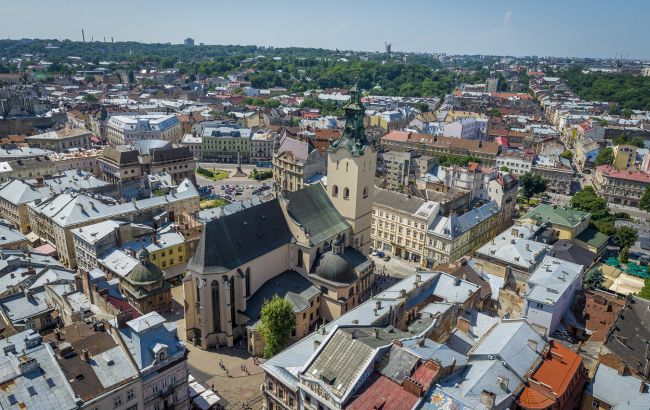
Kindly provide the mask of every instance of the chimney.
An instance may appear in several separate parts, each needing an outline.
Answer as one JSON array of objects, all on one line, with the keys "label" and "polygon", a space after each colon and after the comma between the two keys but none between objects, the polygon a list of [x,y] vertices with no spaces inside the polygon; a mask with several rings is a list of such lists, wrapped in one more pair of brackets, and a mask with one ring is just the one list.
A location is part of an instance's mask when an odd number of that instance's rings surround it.
[{"label": "chimney", "polygon": [[88,361],[91,359],[91,355],[88,349],[86,348],[85,347],[82,351],[82,360],[87,361]]},{"label": "chimney", "polygon": [[321,343],[319,340],[314,340],[313,344],[314,348],[314,351],[316,351],[319,347]]},{"label": "chimney", "polygon": [[530,251],[530,244],[528,243],[526,243],[525,249],[526,247],[526,251]]},{"label": "chimney", "polygon": [[486,410],[490,410],[494,408],[495,403],[496,399],[496,395],[490,391],[484,390],[481,393],[480,399],[480,403],[483,404],[486,409]]},{"label": "chimney", "polygon": [[373,328],[372,330],[372,334],[374,338],[379,338],[379,330],[377,328]]},{"label": "chimney", "polygon": [[457,322],[456,327],[464,333],[469,335],[470,328],[470,324],[469,320],[461,316],[457,317]]},{"label": "chimney", "polygon": [[417,284],[421,283],[421,274],[416,274],[415,279],[415,283]]},{"label": "chimney", "polygon": [[376,306],[376,310],[381,310],[382,306],[381,305],[381,301],[379,300],[375,302]]}]

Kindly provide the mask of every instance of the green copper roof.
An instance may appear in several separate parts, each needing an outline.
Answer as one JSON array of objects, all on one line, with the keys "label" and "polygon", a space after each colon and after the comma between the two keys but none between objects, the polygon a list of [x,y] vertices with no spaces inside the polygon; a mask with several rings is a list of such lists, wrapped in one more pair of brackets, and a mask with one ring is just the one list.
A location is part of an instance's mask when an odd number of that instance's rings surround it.
[{"label": "green copper roof", "polygon": [[309,240],[311,245],[318,244],[333,237],[349,228],[349,225],[343,218],[331,202],[324,189],[320,184],[314,184],[294,192],[289,192],[285,194],[285,198],[288,202],[288,213],[290,217],[304,228],[309,234]]},{"label": "green copper roof", "polygon": [[573,228],[577,227],[584,219],[589,219],[591,214],[571,208],[555,206],[545,204],[541,204],[527,213],[522,219],[531,219],[541,224],[546,222],[557,225]]},{"label": "green copper roof", "polygon": [[602,233],[592,228],[587,228],[582,232],[576,236],[576,239],[581,241],[587,244],[592,247],[599,248],[608,242],[609,236]]},{"label": "green copper roof", "polygon": [[342,137],[338,140],[332,143],[330,150],[335,150],[341,147],[345,147],[354,155],[361,156],[369,144],[365,134],[364,122],[365,108],[361,102],[361,95],[356,85],[350,89],[350,101],[344,106],[345,114],[345,124]]},{"label": "green copper roof", "polygon": [[155,283],[163,279],[164,275],[163,271],[155,265],[151,263],[146,264],[138,263],[133,269],[126,277],[127,281],[135,285],[147,285]]}]

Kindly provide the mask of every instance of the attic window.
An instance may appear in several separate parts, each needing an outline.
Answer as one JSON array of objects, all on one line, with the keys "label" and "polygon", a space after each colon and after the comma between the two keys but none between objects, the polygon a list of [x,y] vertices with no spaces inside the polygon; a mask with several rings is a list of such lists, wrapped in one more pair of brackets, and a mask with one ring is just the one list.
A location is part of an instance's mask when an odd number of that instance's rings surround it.
[{"label": "attic window", "polygon": [[18,403],[16,399],[15,395],[12,394],[8,396],[9,401],[11,405],[14,405]]},{"label": "attic window", "polygon": [[47,378],[47,383],[50,388],[54,387],[56,385],[53,379],[51,378]]},{"label": "attic window", "polygon": [[33,396],[37,394],[37,393],[33,386],[29,386],[27,389],[31,397],[32,396]]}]

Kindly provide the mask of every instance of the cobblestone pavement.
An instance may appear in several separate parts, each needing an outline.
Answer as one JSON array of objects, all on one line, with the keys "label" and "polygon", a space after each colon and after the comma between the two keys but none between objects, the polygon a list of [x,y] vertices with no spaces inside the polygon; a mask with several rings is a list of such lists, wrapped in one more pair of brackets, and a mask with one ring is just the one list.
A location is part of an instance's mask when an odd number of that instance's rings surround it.
[{"label": "cobblestone pavement", "polygon": [[[254,363],[253,359],[244,347],[222,348],[218,350],[205,351],[188,343],[187,347],[189,351],[188,360],[190,372],[195,378],[206,386],[212,388],[229,403],[227,409],[261,409],[261,402],[258,398],[260,394],[260,387],[265,379],[262,369]],[[172,313],[166,316],[177,323],[179,336],[184,340],[185,334],[185,326],[183,318],[183,286],[177,286],[172,289],[172,296],[175,303]],[[224,366],[224,370],[219,366],[220,361]],[[246,366],[246,371],[242,370],[242,366]]]}]

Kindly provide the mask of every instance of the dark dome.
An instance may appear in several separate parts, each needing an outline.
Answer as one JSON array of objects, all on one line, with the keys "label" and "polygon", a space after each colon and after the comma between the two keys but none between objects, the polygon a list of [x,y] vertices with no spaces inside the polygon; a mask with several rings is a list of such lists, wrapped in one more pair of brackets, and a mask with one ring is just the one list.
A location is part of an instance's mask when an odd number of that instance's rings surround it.
[{"label": "dark dome", "polygon": [[146,285],[155,283],[163,279],[165,273],[152,263],[145,265],[139,262],[127,276],[127,281],[135,285]]},{"label": "dark dome", "polygon": [[314,270],[313,274],[325,280],[332,282],[349,284],[353,282],[357,279],[357,275],[353,266],[342,254],[336,254],[330,251],[322,255],[318,261],[318,264]]}]

